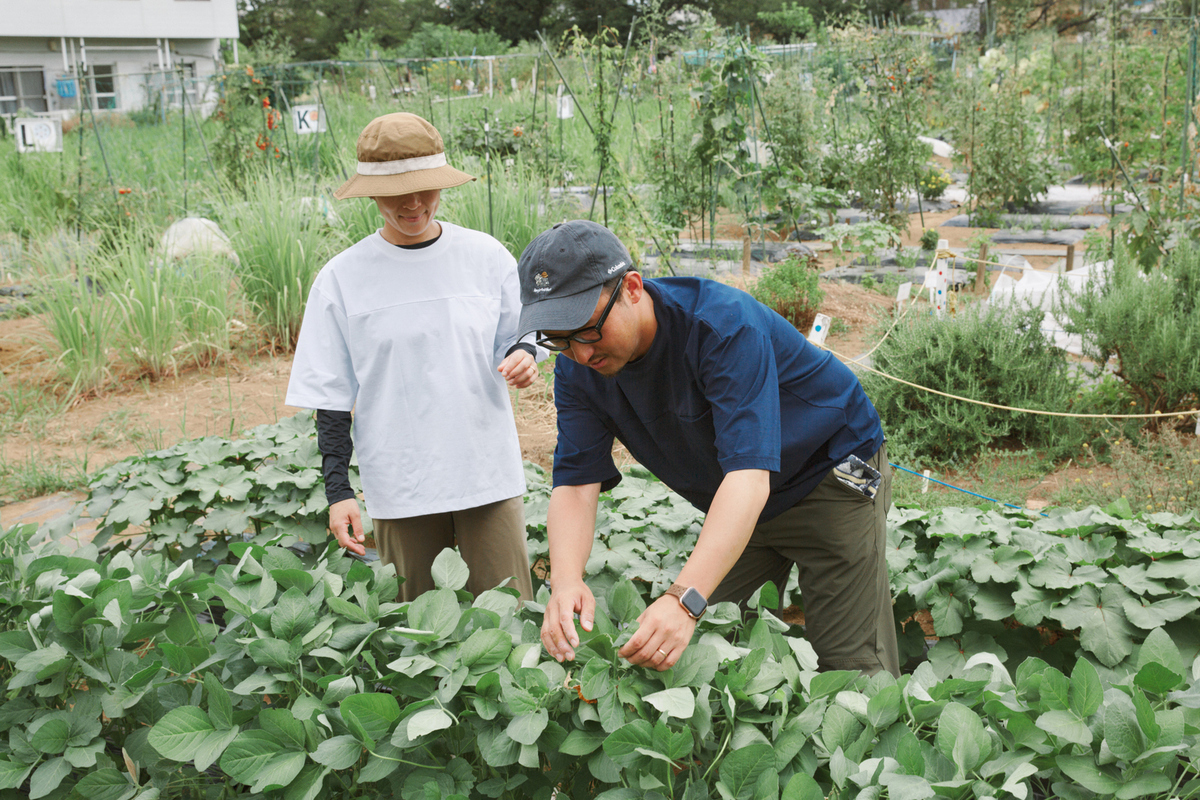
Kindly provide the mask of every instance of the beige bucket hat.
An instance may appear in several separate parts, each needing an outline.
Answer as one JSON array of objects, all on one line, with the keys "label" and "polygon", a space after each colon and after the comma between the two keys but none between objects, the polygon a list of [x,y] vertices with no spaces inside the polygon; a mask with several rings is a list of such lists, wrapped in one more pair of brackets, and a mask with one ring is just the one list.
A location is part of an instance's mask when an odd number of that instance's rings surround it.
[{"label": "beige bucket hat", "polygon": [[450,166],[446,161],[442,136],[428,121],[414,114],[399,112],[375,118],[362,130],[357,142],[357,173],[334,192],[335,198],[394,196],[462,185],[476,178]]}]

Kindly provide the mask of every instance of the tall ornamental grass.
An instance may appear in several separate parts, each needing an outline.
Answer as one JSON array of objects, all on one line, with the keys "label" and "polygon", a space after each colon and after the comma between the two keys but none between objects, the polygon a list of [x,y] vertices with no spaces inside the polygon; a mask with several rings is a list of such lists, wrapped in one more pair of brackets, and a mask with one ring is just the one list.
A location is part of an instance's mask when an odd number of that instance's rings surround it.
[{"label": "tall ornamental grass", "polygon": [[195,255],[180,261],[165,261],[155,252],[153,239],[144,234],[124,236],[103,263],[104,282],[117,309],[117,345],[125,362],[137,373],[157,380],[193,365],[207,365],[227,355],[230,349],[229,323],[232,314],[231,297],[233,275],[226,261],[216,256]]},{"label": "tall ornamental grass", "polygon": [[325,218],[318,203],[301,204],[306,189],[275,175],[263,175],[249,187],[247,201],[227,208],[223,217],[240,260],[237,273],[243,293],[259,324],[275,349],[292,350],[298,338],[306,300],[315,276],[330,255],[345,244],[344,238],[338,234],[327,235]]},{"label": "tall ornamental grass", "polygon": [[507,167],[498,159],[493,159],[491,175],[491,209],[489,214],[489,201],[487,167],[481,159],[467,160],[463,165],[464,171],[476,176],[478,180],[442,192],[439,216],[468,228],[490,233],[517,258],[534,237],[550,225],[546,209],[547,194],[533,171],[518,158]]},{"label": "tall ornamental grass", "polygon": [[43,288],[42,302],[45,309],[45,321],[58,349],[53,353],[62,378],[69,386],[68,394],[74,396],[91,393],[102,387],[110,375],[109,349],[112,343],[114,327],[114,306],[101,293],[99,283],[86,276],[78,278],[65,276],[48,280]]}]

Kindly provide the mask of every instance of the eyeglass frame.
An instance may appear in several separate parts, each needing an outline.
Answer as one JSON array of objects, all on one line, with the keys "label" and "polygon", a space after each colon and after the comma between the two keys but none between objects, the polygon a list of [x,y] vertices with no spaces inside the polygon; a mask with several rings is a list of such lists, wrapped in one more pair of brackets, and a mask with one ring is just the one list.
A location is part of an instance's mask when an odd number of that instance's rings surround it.
[{"label": "eyeglass frame", "polygon": [[[595,324],[579,328],[563,336],[554,336],[550,337],[540,336],[534,340],[536,344],[554,352],[563,352],[569,349],[572,341],[582,344],[595,344],[601,341],[603,337],[602,327],[614,306],[624,284],[624,278],[627,273],[623,273],[617,286],[613,291],[603,311]],[[596,335],[595,339],[588,340],[577,338],[588,331],[595,331]],[[556,346],[550,343],[558,340],[565,341],[565,345],[561,347]],[[538,331],[539,335],[544,332]]]}]

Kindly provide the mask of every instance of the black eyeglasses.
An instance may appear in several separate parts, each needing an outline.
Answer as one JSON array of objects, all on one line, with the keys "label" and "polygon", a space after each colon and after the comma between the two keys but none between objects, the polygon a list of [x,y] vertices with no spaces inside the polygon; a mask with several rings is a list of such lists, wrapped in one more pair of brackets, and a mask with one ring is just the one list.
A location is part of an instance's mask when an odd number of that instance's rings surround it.
[{"label": "black eyeglasses", "polygon": [[624,283],[623,278],[612,294],[596,324],[578,329],[563,336],[542,337],[535,340],[537,344],[551,351],[564,351],[568,349],[572,341],[585,344],[593,344],[598,342],[603,338],[601,328],[614,305]]}]

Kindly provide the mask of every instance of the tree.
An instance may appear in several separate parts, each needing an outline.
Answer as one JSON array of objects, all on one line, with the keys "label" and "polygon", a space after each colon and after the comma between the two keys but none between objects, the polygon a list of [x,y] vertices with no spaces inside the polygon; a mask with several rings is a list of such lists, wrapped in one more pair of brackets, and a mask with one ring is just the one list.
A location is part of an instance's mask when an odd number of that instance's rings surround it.
[{"label": "tree", "polygon": [[252,45],[274,31],[293,49],[300,60],[317,60],[335,58],[340,45],[356,31],[372,30],[377,44],[384,49],[391,49],[406,41],[422,24],[446,22],[448,15],[434,0],[238,0],[242,43]]}]

